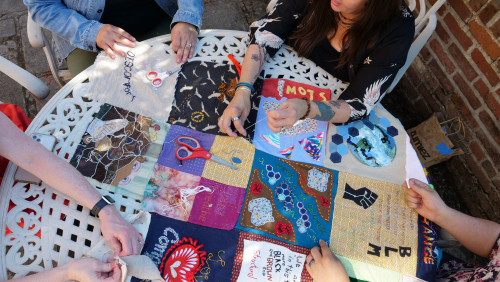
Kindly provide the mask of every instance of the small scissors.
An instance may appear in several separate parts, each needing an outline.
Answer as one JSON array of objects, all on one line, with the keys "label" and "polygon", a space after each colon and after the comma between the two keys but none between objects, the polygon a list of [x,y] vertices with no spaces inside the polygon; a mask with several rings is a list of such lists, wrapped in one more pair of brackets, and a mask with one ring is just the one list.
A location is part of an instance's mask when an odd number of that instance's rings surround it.
[{"label": "small scissors", "polygon": [[207,160],[212,160],[227,166],[235,170],[239,168],[230,163],[215,156],[201,147],[201,145],[198,140],[192,137],[186,136],[181,136],[177,138],[177,142],[180,146],[176,152],[176,157],[180,160],[187,160],[195,158],[203,158]]},{"label": "small scissors", "polygon": [[147,78],[152,81],[152,85],[155,87],[159,87],[163,84],[163,80],[168,77],[172,75],[174,73],[181,70],[180,68],[170,71],[162,72],[152,71],[147,74]]}]

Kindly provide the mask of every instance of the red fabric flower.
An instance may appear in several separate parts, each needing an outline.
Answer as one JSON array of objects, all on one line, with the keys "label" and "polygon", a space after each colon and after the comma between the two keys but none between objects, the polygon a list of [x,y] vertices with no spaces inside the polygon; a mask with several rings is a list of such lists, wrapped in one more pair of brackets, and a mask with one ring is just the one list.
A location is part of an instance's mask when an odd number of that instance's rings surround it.
[{"label": "red fabric flower", "polygon": [[322,196],[320,197],[321,205],[324,206],[329,206],[330,204],[328,200],[329,199],[327,199]]},{"label": "red fabric flower", "polygon": [[277,234],[277,235],[281,235],[284,233],[288,235],[291,235],[292,231],[292,227],[291,224],[287,224],[279,221],[279,222],[276,223],[275,230]]},{"label": "red fabric flower", "polygon": [[262,190],[262,185],[259,183],[258,182],[254,182],[251,187],[251,192],[256,195],[260,194],[260,193]]}]

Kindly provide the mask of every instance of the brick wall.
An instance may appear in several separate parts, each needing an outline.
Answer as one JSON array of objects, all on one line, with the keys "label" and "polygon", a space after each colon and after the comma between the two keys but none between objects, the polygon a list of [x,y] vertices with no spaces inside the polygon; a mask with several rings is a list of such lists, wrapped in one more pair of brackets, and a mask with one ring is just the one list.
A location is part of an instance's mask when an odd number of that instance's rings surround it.
[{"label": "brick wall", "polygon": [[[454,142],[466,153],[462,156],[456,157],[445,163],[455,181],[451,188],[456,190],[457,197],[461,198],[466,210],[474,215],[500,222],[500,80],[499,72],[500,68],[500,0],[449,0],[438,12],[438,24],[435,32],[400,82],[407,91],[409,99],[420,115],[426,118],[433,112],[442,112],[445,118],[452,118],[458,116],[464,121],[466,130],[464,140]],[[434,4],[437,0],[428,0],[427,7]]]}]

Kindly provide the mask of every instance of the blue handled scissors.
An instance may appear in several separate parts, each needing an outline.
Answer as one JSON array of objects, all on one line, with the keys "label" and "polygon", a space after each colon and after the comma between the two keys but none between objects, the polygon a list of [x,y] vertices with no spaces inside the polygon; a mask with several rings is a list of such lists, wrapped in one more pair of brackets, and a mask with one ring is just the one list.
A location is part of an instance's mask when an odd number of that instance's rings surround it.
[{"label": "blue handled scissors", "polygon": [[176,152],[176,156],[178,159],[183,161],[195,158],[203,158],[207,160],[211,160],[227,166],[234,170],[238,170],[238,168],[232,164],[226,161],[215,156],[201,147],[201,145],[198,140],[192,137],[186,136],[181,136],[177,138],[177,142],[180,146]]},{"label": "blue handled scissors", "polygon": [[162,72],[152,71],[147,74],[147,78],[152,81],[151,82],[154,87],[159,87],[163,84],[163,80],[168,77],[172,75],[174,73],[181,70],[180,68],[170,71]]}]

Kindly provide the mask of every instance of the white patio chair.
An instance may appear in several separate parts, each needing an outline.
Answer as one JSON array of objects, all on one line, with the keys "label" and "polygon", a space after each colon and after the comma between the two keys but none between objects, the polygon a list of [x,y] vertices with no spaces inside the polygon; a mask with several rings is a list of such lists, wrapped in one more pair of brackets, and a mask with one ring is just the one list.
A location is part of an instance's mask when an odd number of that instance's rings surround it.
[{"label": "white patio chair", "polygon": [[69,70],[59,69],[59,65],[56,59],[55,55],[52,50],[50,42],[46,40],[41,26],[34,22],[32,18],[30,13],[28,13],[27,22],[27,32],[29,41],[31,46],[35,48],[43,48],[45,54],[51,71],[54,79],[61,87],[68,81],[71,79],[71,75],[69,72]]},{"label": "white patio chair", "polygon": [[[406,62],[400,69],[396,75],[395,78],[389,88],[388,88],[386,93],[390,93],[397,84],[403,75],[409,67],[415,58],[426,43],[434,31],[436,27],[437,21],[436,13],[439,8],[447,1],[445,0],[439,0],[426,12],[425,0],[419,0],[419,11],[418,15],[415,19],[415,33],[414,40],[409,50]],[[409,7],[412,12],[415,12],[416,6],[416,0],[408,0],[409,4]]]},{"label": "white patio chair", "polygon": [[49,93],[49,89],[47,85],[39,79],[27,71],[13,63],[1,56],[0,57],[0,72],[4,73],[27,89],[36,101],[42,104],[45,104],[45,99]]}]

